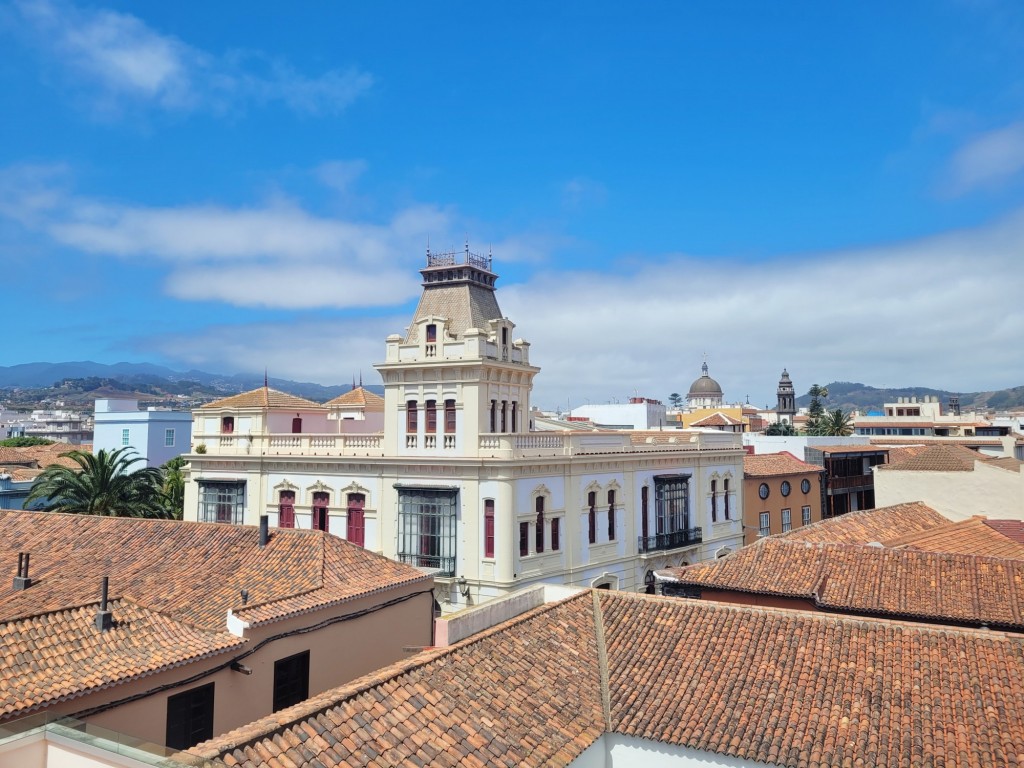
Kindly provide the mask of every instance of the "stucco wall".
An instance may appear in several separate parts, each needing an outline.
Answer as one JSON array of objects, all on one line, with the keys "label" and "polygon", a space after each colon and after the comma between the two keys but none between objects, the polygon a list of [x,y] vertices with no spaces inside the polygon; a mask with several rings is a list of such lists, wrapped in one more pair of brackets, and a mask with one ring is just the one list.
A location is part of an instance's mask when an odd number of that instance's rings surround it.
[{"label": "stucco wall", "polygon": [[974,515],[983,515],[994,518],[1024,520],[1024,474],[1009,471],[976,463],[974,472],[940,472],[876,470],[874,474],[876,507],[916,501],[922,501],[952,520],[962,520]]}]

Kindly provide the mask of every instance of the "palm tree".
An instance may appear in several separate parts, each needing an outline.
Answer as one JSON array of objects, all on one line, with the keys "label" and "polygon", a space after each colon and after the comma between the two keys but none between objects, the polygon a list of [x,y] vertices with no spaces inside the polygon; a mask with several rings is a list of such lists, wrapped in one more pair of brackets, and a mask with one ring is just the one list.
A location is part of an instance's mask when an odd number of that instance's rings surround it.
[{"label": "palm tree", "polygon": [[837,408],[831,411],[826,411],[818,423],[818,434],[828,436],[848,436],[852,434],[854,430],[853,422],[851,415]]},{"label": "palm tree", "polygon": [[164,506],[170,516],[176,519],[182,519],[183,515],[185,482],[183,468],[186,462],[184,458],[180,456],[168,461],[161,466],[162,478],[162,490]]},{"label": "palm tree", "polygon": [[79,466],[78,470],[58,465],[51,465],[36,479],[25,502],[26,509],[33,502],[42,501],[40,508],[46,511],[109,516],[159,518],[171,517],[163,503],[163,495],[161,490],[162,474],[158,468],[142,468],[132,471],[131,466],[143,459],[133,455],[133,449],[126,447],[110,452],[101,449],[95,455],[76,450],[61,455],[72,459]]}]

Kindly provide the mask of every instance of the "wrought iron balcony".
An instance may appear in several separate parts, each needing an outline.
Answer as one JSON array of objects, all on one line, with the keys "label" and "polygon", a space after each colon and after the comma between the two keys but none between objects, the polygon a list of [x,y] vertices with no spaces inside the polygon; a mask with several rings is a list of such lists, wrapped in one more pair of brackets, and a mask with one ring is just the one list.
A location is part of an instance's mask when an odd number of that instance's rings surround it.
[{"label": "wrought iron balcony", "polygon": [[702,528],[696,527],[668,533],[658,534],[651,537],[639,537],[638,542],[639,553],[643,554],[648,552],[666,550],[684,547],[700,543],[702,539]]},{"label": "wrought iron balcony", "polygon": [[426,555],[411,553],[399,553],[397,559],[401,562],[405,563],[426,571],[436,576],[453,576],[455,572],[455,557],[450,557]]}]

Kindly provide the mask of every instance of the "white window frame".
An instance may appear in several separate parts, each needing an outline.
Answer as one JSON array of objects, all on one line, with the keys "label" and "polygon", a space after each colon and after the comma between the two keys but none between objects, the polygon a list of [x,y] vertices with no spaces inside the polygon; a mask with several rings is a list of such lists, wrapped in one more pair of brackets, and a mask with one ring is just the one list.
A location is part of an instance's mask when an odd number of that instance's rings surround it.
[{"label": "white window frame", "polygon": [[786,508],[781,510],[782,526],[782,532],[787,532],[791,530],[791,509]]},{"label": "white window frame", "polygon": [[175,429],[171,428],[167,428],[165,431],[165,438],[164,447],[175,447]]},{"label": "white window frame", "polygon": [[806,526],[811,523],[811,508],[808,504],[802,507],[802,525]]},{"label": "white window frame", "polygon": [[759,513],[759,537],[765,537],[770,535],[770,512],[767,511]]},{"label": "white window frame", "polygon": [[121,431],[121,446],[126,447],[130,446],[130,428],[123,428]]}]

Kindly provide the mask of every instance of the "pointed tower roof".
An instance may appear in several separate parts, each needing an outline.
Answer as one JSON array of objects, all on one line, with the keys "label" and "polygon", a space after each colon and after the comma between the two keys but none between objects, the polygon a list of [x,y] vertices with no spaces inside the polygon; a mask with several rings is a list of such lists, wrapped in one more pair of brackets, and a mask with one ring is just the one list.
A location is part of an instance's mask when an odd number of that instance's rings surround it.
[{"label": "pointed tower roof", "polygon": [[319,409],[324,407],[320,403],[279,391],[265,386],[253,390],[217,400],[200,407],[204,409],[243,408],[300,408],[304,409],[315,408]]},{"label": "pointed tower roof", "polygon": [[362,407],[369,410],[382,410],[384,406],[384,398],[379,395],[360,386],[329,401],[324,405],[330,407]]},{"label": "pointed tower roof", "polygon": [[494,287],[498,276],[491,271],[492,264],[490,256],[481,256],[470,252],[467,245],[465,251],[436,254],[427,253],[427,267],[421,270],[424,289],[413,317],[405,343],[414,343],[418,341],[418,320],[432,316],[447,318],[447,333],[454,338],[458,338],[470,328],[487,329],[488,321],[503,317],[496,300]]}]

